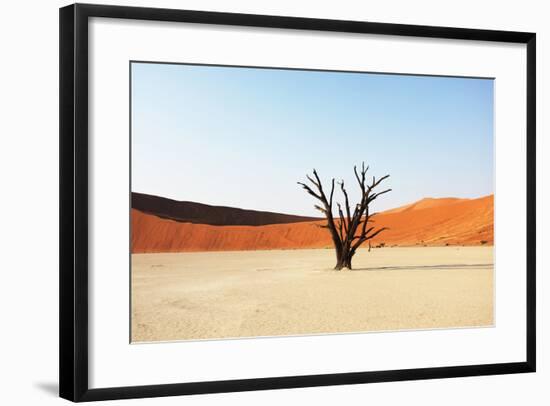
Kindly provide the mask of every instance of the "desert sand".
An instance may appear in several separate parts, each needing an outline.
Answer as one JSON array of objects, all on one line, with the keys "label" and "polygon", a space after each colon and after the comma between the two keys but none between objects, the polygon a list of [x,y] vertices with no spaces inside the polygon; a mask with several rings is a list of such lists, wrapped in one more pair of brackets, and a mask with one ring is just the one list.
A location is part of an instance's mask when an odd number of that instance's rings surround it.
[{"label": "desert sand", "polygon": [[354,258],[354,270],[334,271],[334,249],[316,249],[145,254],[132,254],[132,331],[132,342],[337,333],[389,330],[489,326],[493,324],[493,246],[472,247],[424,247],[360,249]]},{"label": "desert sand", "polygon": [[[327,230],[319,227],[325,221],[306,221],[255,226],[243,225],[220,225],[198,224],[186,221],[175,221],[132,209],[131,217],[132,231],[132,253],[220,251],[243,250],[264,250],[306,248],[325,248],[332,247],[331,237]],[[458,199],[454,198],[432,199],[428,198],[409,205],[383,212],[373,218],[376,227],[390,227],[371,241],[373,246],[382,243],[388,246],[492,245],[494,240],[493,233],[493,195],[475,199]],[[265,220],[270,217],[263,213],[260,220]],[[290,221],[288,216],[282,220]]]}]

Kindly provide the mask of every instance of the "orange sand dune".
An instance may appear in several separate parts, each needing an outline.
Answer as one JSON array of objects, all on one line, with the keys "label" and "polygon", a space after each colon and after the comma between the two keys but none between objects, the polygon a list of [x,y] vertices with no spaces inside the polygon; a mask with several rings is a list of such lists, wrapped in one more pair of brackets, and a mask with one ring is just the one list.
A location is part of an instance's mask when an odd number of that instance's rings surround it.
[{"label": "orange sand dune", "polygon": [[[133,209],[131,215],[132,237],[132,253],[139,253],[201,251],[217,251],[279,249],[328,248],[332,246],[330,235],[327,230],[319,227],[322,221],[311,221],[286,224],[275,224],[259,226],[218,226],[179,222],[162,218]],[[372,246],[383,243],[387,246],[397,245],[402,246],[426,245],[431,246],[454,245],[472,245],[493,244],[493,195],[476,199],[424,199],[416,203],[381,213],[374,217],[375,226],[391,228],[372,240]]]},{"label": "orange sand dune", "polygon": [[396,213],[404,211],[418,210],[422,209],[431,208],[467,201],[469,199],[451,198],[424,198],[414,203],[388,210],[383,213]]}]

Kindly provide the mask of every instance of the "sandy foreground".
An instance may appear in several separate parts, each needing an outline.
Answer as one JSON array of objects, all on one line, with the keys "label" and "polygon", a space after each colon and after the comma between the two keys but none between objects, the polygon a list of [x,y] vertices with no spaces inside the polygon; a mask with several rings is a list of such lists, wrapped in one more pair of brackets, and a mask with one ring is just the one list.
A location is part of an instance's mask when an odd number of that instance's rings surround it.
[{"label": "sandy foreground", "polygon": [[355,332],[387,330],[486,326],[493,325],[493,247],[425,247],[366,249],[359,250],[353,261],[354,271],[332,271],[335,260],[333,249],[213,252],[132,255],[132,333],[132,341],[154,341]]}]

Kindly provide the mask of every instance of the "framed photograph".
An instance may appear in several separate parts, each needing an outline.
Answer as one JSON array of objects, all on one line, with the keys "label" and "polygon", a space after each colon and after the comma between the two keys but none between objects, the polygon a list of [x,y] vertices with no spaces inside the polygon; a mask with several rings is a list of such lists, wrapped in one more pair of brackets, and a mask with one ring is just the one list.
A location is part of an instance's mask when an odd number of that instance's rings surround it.
[{"label": "framed photograph", "polygon": [[86,401],[531,372],[535,372],[535,33],[530,33],[193,11],[77,4],[60,9],[60,396],[73,401]]}]

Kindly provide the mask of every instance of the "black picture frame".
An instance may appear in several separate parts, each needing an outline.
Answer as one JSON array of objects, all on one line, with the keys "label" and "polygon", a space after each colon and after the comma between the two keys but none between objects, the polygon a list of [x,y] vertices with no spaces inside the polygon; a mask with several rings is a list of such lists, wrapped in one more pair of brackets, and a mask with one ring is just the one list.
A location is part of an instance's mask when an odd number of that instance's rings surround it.
[{"label": "black picture frame", "polygon": [[[536,49],[536,35],[531,33],[425,26],[259,15],[83,4],[73,4],[60,9],[60,270],[59,388],[61,397],[75,402],[258,390],[442,378],[534,372],[536,368],[536,274],[535,195]],[[527,84],[527,196],[526,286],[527,290],[526,354],[523,362],[411,369],[298,376],[285,376],[235,380],[89,389],[88,381],[88,131],[88,20],[92,17],[225,25],[371,34],[502,42],[526,44],[527,54],[526,74]]]}]

